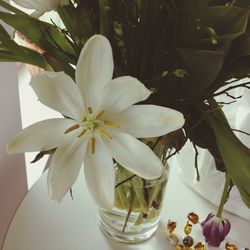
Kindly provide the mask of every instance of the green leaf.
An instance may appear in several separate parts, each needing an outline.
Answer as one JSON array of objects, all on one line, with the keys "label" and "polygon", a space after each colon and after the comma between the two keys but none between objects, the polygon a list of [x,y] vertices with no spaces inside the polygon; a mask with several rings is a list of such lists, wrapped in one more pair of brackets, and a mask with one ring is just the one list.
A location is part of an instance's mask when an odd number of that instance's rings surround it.
[{"label": "green leaf", "polygon": [[154,201],[157,197],[159,193],[160,191],[161,193],[163,186],[162,188],[162,183],[158,183],[160,184],[154,186],[150,188],[149,194],[149,198],[148,207],[151,208]]},{"label": "green leaf", "polygon": [[210,100],[209,103],[211,108],[211,112],[205,112],[204,115],[214,131],[219,149],[228,172],[233,182],[237,187],[239,191],[243,201],[246,205],[246,206],[250,208],[250,149],[243,145],[239,139],[235,135],[232,131],[225,117],[223,112],[218,105],[214,100]]},{"label": "green leaf", "polygon": [[27,37],[38,46],[56,58],[64,62],[76,64],[77,60],[77,56],[72,46],[62,33],[54,26],[45,22],[40,21],[27,15],[15,14],[11,14],[3,12],[0,12],[0,17],[3,21],[17,30],[23,34]]},{"label": "green leaf", "polygon": [[67,6],[59,6],[56,10],[62,21],[68,32],[73,36],[75,36],[73,28],[73,20],[74,14],[73,9],[75,8],[70,5],[65,5]]},{"label": "green leaf", "polygon": [[250,5],[250,1],[248,0],[233,0],[232,5],[235,6],[243,8],[248,8]]},{"label": "green leaf", "polygon": [[247,32],[234,41],[232,48],[231,57],[231,61],[233,61],[239,58],[239,57],[246,56],[250,56],[250,30],[247,30]]},{"label": "green leaf", "polygon": [[11,39],[9,33],[4,29],[2,25],[0,25],[0,37],[1,47],[7,48],[11,51],[16,52],[18,51],[18,45],[12,40]]},{"label": "green leaf", "polygon": [[17,43],[13,41],[7,31],[0,24],[0,60],[2,61],[6,61],[10,62],[11,61],[16,62],[16,61],[34,65],[44,68],[45,66],[45,62],[41,55],[35,51],[32,50],[18,45]]},{"label": "green leaf", "polygon": [[180,78],[180,82],[181,86],[180,88],[183,93],[190,98],[194,97],[198,97],[205,93],[209,87],[214,81],[222,68],[224,61],[226,55],[228,50],[228,45],[214,51],[197,49],[180,49],[179,52],[182,63],[182,67],[189,73],[185,78]]},{"label": "green leaf", "polygon": [[35,51],[33,56],[32,53],[32,51],[29,51],[30,54],[26,53],[22,54],[14,54],[10,51],[2,50],[0,47],[0,61],[3,62],[19,62],[34,65],[43,68],[45,68],[45,62],[43,58],[38,54],[37,55]]},{"label": "green leaf", "polygon": [[141,178],[137,176],[132,179],[133,187],[134,190],[136,195],[136,199],[137,199],[140,205],[142,210],[145,212],[147,212],[148,208],[147,201],[145,199],[144,192],[146,188],[145,186],[144,188],[144,184],[142,178]]},{"label": "green leaf", "polygon": [[220,45],[227,42],[230,42],[244,33],[246,29],[248,21],[249,14],[249,10],[233,6],[212,6],[208,7],[204,7],[199,9],[199,11],[192,13],[188,13],[187,17],[183,18],[182,22],[181,31],[181,42],[182,46],[193,47],[198,48],[196,47],[211,49],[216,49]]},{"label": "green leaf", "polygon": [[[124,183],[126,184],[121,184],[121,185],[115,188],[115,197],[118,199],[115,199],[115,206],[121,209],[126,210],[128,209],[130,205],[130,201],[128,198],[128,194],[129,194],[131,189],[129,183]],[[117,164],[116,175],[116,184],[117,184],[125,180],[131,176],[131,174],[126,171],[123,167]]]},{"label": "green leaf", "polygon": [[[218,36],[218,42],[220,43],[229,42],[233,40],[244,33],[246,30],[249,15],[249,11],[241,8],[230,6],[216,6],[207,8],[201,10],[200,14],[202,22],[209,27],[213,28]],[[210,42],[211,40],[210,38],[206,38],[199,41],[200,44]]]},{"label": "green leaf", "polygon": [[224,65],[218,77],[215,82],[211,87],[210,92],[213,93],[219,88],[228,84],[230,84],[226,81],[229,80],[233,78],[238,78],[238,79],[242,78],[247,77],[249,76],[250,60],[250,30],[247,30],[244,34],[234,40],[230,49],[230,51],[227,56],[225,60]]}]

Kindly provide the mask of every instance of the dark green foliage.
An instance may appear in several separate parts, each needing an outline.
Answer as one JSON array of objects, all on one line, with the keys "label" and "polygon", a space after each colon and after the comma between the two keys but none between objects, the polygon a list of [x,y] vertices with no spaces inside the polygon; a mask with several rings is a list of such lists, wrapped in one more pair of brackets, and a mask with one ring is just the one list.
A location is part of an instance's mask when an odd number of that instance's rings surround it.
[{"label": "dark green foliage", "polygon": [[[218,88],[227,85],[227,81],[233,77],[242,78],[247,76],[250,68],[249,58],[250,44],[248,27],[249,11],[247,7],[247,1],[218,1],[184,0],[180,1],[162,0],[151,1],[147,0],[125,0],[121,1],[111,0],[105,0],[105,4],[107,11],[104,17],[105,28],[101,30],[110,40],[113,48],[115,64],[115,76],[126,75],[131,75],[136,77],[154,91],[147,102],[177,109],[184,113],[186,120],[184,128],[187,136],[194,144],[207,149],[214,157],[218,171],[227,171],[225,151],[221,150],[218,139],[215,135],[214,127],[204,118],[204,114],[200,109],[207,106],[206,101],[210,99]],[[248,169],[247,162],[241,162]],[[177,75],[176,72],[183,72]]]},{"label": "dark green foliage", "polygon": [[[70,64],[76,65],[79,54],[87,39],[98,32],[104,35],[111,41],[115,65],[114,77],[129,75],[136,77],[154,92],[146,102],[173,108],[183,112],[186,122],[184,127],[187,137],[196,145],[208,149],[214,157],[218,170],[223,171],[230,169],[232,179],[237,186],[238,176],[233,176],[236,172],[231,170],[231,165],[227,158],[228,149],[223,147],[223,138],[218,133],[221,129],[214,119],[213,114],[217,112],[210,107],[211,99],[218,88],[226,86],[231,78],[241,79],[248,76],[250,72],[250,29],[249,22],[250,0],[89,0],[71,0],[69,5],[57,8],[57,11],[67,29],[61,29],[56,26],[39,21],[21,12],[0,0],[0,6],[16,14],[0,12],[0,19],[22,33],[37,45],[46,51],[44,58],[49,65],[56,71],[63,70],[74,78],[74,70]],[[20,61],[37,65],[41,63],[37,54],[12,42],[3,32],[0,36],[0,61]],[[227,142],[235,150],[235,137],[230,135],[231,129],[227,131]],[[249,164],[244,160],[249,158],[237,151],[239,158],[242,162],[242,169],[249,168]],[[242,192],[246,204],[250,205],[250,197]],[[219,110],[220,106],[212,105]],[[16,57],[12,52],[16,51]],[[218,113],[218,118],[222,113]],[[205,119],[205,115],[210,117]],[[22,57],[23,53],[27,56]],[[243,191],[245,187],[241,187]]]}]

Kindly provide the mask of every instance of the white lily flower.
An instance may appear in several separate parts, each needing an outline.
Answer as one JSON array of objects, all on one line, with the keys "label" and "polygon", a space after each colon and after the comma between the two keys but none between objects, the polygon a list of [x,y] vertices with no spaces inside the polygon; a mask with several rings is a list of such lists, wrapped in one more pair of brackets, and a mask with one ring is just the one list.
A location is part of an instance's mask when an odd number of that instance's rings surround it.
[{"label": "white lily flower", "polygon": [[9,142],[8,153],[15,153],[31,151],[42,151],[57,148],[50,164],[48,176],[48,188],[52,199],[60,201],[76,180],[83,162],[86,181],[90,191],[98,204],[103,207],[111,208],[114,203],[115,171],[112,157],[119,163],[130,171],[146,179],[152,179],[160,177],[162,170],[162,163],[147,145],[134,138],[153,137],[164,135],[182,127],[184,123],[183,115],[175,110],[153,105],[132,105],[138,102],[145,100],[151,93],[143,84],[133,77],[127,76],[112,79],[113,69],[113,63],[112,50],[109,42],[104,36],[94,35],[86,43],[81,53],[76,69],[76,83],[64,73],[45,72],[37,76],[32,80],[31,85],[42,103],[58,111],[68,118],[49,119],[27,127]]},{"label": "white lily flower", "polygon": [[15,3],[20,6],[28,9],[32,9],[36,11],[36,12],[35,16],[39,16],[45,12],[47,12],[56,9],[59,5],[60,3],[64,4],[65,0],[11,0]]}]

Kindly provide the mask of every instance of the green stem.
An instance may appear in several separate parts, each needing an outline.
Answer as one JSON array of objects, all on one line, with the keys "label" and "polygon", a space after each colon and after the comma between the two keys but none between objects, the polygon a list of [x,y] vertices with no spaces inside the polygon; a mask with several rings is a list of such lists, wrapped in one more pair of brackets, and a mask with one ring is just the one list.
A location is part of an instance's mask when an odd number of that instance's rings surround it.
[{"label": "green stem", "polygon": [[133,204],[134,198],[134,194],[132,191],[132,195],[130,204],[127,215],[125,221],[122,231],[123,232],[125,232],[126,227],[131,213],[132,211]]},{"label": "green stem", "polygon": [[65,26],[67,30],[70,34],[72,36],[74,35],[73,28],[72,29],[73,23],[72,19],[73,17],[69,15],[69,14],[63,7],[59,6],[56,10],[61,19]]},{"label": "green stem", "polygon": [[100,15],[99,26],[100,27],[99,30],[100,34],[108,36],[107,35],[109,31],[108,14],[110,8],[108,0],[99,0],[99,11]]},{"label": "green stem", "polygon": [[157,138],[157,139],[151,148],[151,149],[153,152],[155,148],[160,141],[163,137],[164,136],[161,136]]},{"label": "green stem", "polygon": [[225,182],[224,187],[224,188],[221,199],[218,210],[216,216],[216,217],[221,218],[222,213],[225,202],[226,203],[228,196],[228,191],[230,183],[231,178],[230,178],[229,174],[226,174]]},{"label": "green stem", "polygon": [[131,176],[122,181],[115,185],[115,188],[119,187],[119,186],[128,181],[134,178],[135,177],[137,176],[135,174]]}]

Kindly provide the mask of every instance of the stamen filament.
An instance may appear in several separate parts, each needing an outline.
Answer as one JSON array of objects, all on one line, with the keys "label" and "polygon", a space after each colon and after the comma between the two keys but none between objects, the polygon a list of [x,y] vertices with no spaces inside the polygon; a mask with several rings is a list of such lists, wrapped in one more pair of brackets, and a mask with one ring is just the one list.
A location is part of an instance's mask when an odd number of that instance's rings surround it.
[{"label": "stamen filament", "polygon": [[95,152],[96,145],[96,141],[95,137],[92,137],[91,140],[91,149],[93,155]]},{"label": "stamen filament", "polygon": [[120,126],[116,123],[112,121],[108,120],[106,120],[105,119],[104,124],[113,128],[120,128]]},{"label": "stamen filament", "polygon": [[65,130],[64,134],[66,134],[74,130],[79,128],[81,126],[78,124],[76,124],[72,126]]},{"label": "stamen filament", "polygon": [[84,129],[78,136],[78,138],[82,137],[87,131],[87,129]]},{"label": "stamen filament", "polygon": [[109,139],[112,139],[112,137],[109,133],[102,129],[98,128],[98,130],[101,134],[103,136]]},{"label": "stamen filament", "polygon": [[87,108],[90,114],[94,113],[93,112],[93,109],[90,107]]},{"label": "stamen filament", "polygon": [[100,112],[96,117],[98,119],[107,111],[104,110]]}]

